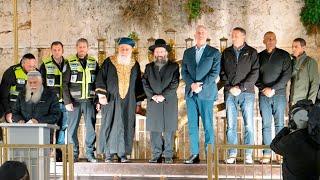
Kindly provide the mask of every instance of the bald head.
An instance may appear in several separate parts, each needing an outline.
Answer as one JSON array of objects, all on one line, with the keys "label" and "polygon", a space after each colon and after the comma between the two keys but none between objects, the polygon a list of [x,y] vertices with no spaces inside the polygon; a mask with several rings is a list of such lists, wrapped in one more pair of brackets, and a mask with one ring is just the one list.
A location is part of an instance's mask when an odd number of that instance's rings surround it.
[{"label": "bald head", "polygon": [[276,45],[277,41],[275,33],[271,31],[269,31],[265,33],[264,37],[263,42],[266,46],[266,48],[268,52],[272,52],[272,50],[276,48]]}]

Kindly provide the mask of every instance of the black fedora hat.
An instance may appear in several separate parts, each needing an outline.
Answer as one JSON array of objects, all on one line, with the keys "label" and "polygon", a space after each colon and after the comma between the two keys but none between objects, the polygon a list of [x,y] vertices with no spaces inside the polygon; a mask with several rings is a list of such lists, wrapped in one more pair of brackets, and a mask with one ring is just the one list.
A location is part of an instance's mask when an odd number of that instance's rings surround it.
[{"label": "black fedora hat", "polygon": [[171,47],[168,45],[167,44],[165,40],[163,39],[156,39],[155,42],[155,44],[149,47],[150,52],[151,51],[155,51],[153,50],[158,47],[162,47],[166,49],[168,52],[171,51]]}]

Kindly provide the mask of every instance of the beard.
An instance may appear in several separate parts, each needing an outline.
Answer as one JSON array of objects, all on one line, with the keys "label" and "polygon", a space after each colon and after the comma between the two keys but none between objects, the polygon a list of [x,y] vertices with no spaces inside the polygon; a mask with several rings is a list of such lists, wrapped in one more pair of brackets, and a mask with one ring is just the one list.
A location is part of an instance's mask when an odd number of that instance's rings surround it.
[{"label": "beard", "polygon": [[117,55],[117,59],[119,64],[125,65],[129,65],[131,61],[131,55],[126,56],[124,55]]},{"label": "beard", "polygon": [[155,59],[155,63],[158,64],[165,64],[167,61],[167,57],[163,56],[156,56]]},{"label": "beard", "polygon": [[33,89],[29,86],[27,84],[26,88],[25,101],[31,103],[38,103],[40,101],[42,93],[43,93],[43,85],[41,85],[41,87],[37,89]]}]

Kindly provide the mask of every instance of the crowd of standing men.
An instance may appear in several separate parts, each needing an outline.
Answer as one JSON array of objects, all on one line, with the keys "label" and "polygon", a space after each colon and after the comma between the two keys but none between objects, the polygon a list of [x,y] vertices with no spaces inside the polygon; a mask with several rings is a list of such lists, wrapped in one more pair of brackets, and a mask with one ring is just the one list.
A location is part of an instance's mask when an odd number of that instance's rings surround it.
[{"label": "crowd of standing men", "polygon": [[[51,43],[51,56],[43,59],[38,70],[36,58],[31,54],[25,54],[19,64],[12,66],[4,72],[0,86],[2,113],[8,123],[17,122],[24,123],[32,121],[34,123],[57,123],[61,128],[56,134],[57,144],[64,144],[65,130],[68,129],[68,142],[74,145],[74,160],[78,162],[79,152],[79,146],[77,133],[81,116],[83,115],[85,124],[86,134],[85,143],[87,160],[91,162],[98,162],[94,154],[96,138],[95,130],[96,114],[100,110],[102,115],[98,152],[105,154],[105,162],[112,162],[115,154],[122,163],[128,162],[127,155],[131,154],[135,128],[135,120],[136,106],[138,102],[147,99],[147,129],[150,133],[152,156],[149,163],[160,163],[164,157],[164,163],[173,163],[173,140],[178,120],[178,101],[176,91],[180,81],[179,64],[168,59],[168,54],[171,50],[170,46],[162,39],[157,39],[149,49],[153,54],[155,60],[149,63],[142,74],[138,63],[132,57],[132,53],[135,43],[130,37],[119,38],[117,53],[107,58],[100,67],[94,57],[88,55],[89,45],[87,39],[81,38],[76,42],[76,53],[66,58],[63,55],[63,44],[58,41]],[[199,163],[199,118],[204,126],[205,144],[206,150],[208,144],[214,144],[215,137],[214,126],[215,121],[213,108],[218,92],[217,83],[218,76],[224,87],[224,100],[226,105],[227,129],[226,134],[228,144],[238,144],[237,129],[239,106],[243,118],[244,126],[244,144],[254,145],[254,115],[255,85],[259,90],[259,105],[262,118],[262,133],[264,145],[268,145],[272,142],[271,131],[272,118],[274,121],[276,135],[284,126],[285,109],[287,105],[291,106],[304,99],[308,99],[315,103],[319,86],[319,78],[317,62],[305,53],[306,41],[301,38],[294,39],[292,45],[292,54],[276,47],[277,40],[275,33],[270,31],[265,33],[263,39],[266,49],[259,53],[246,43],[246,31],[240,27],[234,28],[231,33],[233,44],[221,53],[215,48],[207,44],[208,32],[206,26],[200,25],[196,27],[195,36],[196,45],[186,50],[183,55],[181,75],[185,83],[185,95],[190,143],[190,157],[184,161],[188,164]],[[226,163],[235,163],[237,156],[237,149],[229,149]],[[261,163],[270,163],[271,150],[264,150]],[[252,150],[248,148],[245,152],[245,163],[253,163]],[[31,103],[36,107],[45,104],[51,108],[31,108],[29,114],[21,114]],[[286,86],[291,79],[289,103],[286,97]],[[47,115],[37,116],[40,112]],[[45,103],[51,99],[52,103]],[[56,113],[51,112],[54,107]]]}]

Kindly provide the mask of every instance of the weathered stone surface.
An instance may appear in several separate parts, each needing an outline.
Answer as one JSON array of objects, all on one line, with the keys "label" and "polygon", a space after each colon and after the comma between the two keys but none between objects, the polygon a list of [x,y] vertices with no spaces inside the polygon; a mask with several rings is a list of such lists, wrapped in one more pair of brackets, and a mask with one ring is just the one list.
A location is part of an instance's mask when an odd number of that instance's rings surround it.
[{"label": "weathered stone surface", "polygon": [[[266,1],[262,0],[256,1],[252,0],[206,1],[206,4],[214,9],[213,13],[204,14],[198,21],[188,24],[186,11],[184,11],[185,1],[171,1],[163,0],[141,1],[145,6],[146,16],[142,15],[141,10],[133,9],[142,4],[134,6],[131,1],[114,1],[92,0],[86,1],[76,0],[68,1],[54,0],[52,1],[31,0],[27,1],[18,1],[19,29],[19,52],[20,56],[24,53],[30,51],[36,54],[37,48],[48,48],[51,42],[55,40],[61,40],[65,45],[65,54],[74,53],[75,42],[78,38],[83,37],[87,38],[91,46],[90,53],[97,56],[97,38],[102,37],[107,38],[107,55],[114,53],[114,39],[121,36],[125,36],[133,31],[137,32],[139,36],[140,57],[143,67],[146,62],[147,44],[147,39],[150,37],[159,38],[157,37],[167,38],[164,31],[169,28],[174,28],[177,32],[176,36],[177,44],[177,59],[181,59],[185,44],[185,39],[189,37],[193,38],[195,25],[198,24],[204,24],[208,27],[212,45],[218,47],[220,38],[224,36],[228,38],[228,43],[231,44],[229,33],[231,29],[236,26],[242,26],[247,30],[248,34],[247,42],[259,50],[263,49],[262,39],[265,32],[270,30],[275,32],[278,36],[278,46],[283,48],[290,49],[292,40],[297,37],[301,37],[306,38],[309,47],[308,53],[316,55],[315,37],[306,35],[305,31],[299,19],[300,10],[303,5],[303,0],[298,0],[294,1],[288,0],[272,0]],[[13,24],[12,26],[13,10],[12,1],[0,0],[0,19],[1,23],[0,32],[0,48],[4,49],[1,55],[1,59],[6,59],[8,62],[12,60],[13,34]],[[0,74],[3,72],[0,68]],[[135,10],[130,11],[130,8]]]},{"label": "weathered stone surface", "polygon": [[[133,31],[137,32],[140,38],[139,45],[140,64],[143,70],[147,60],[147,39],[151,37],[168,39],[164,31],[170,28],[176,29],[177,59],[182,59],[182,54],[185,49],[185,39],[189,37],[194,38],[194,30],[197,24],[205,24],[209,30],[209,37],[213,46],[219,48],[219,39],[224,36],[228,38],[228,44],[231,44],[230,30],[237,25],[247,29],[247,43],[260,51],[265,48],[262,42],[264,32],[273,31],[277,34],[279,47],[291,52],[291,43],[294,38],[301,37],[307,39],[307,54],[320,60],[320,49],[315,45],[315,36],[307,36],[305,30],[300,21],[299,11],[303,5],[303,0],[227,0],[206,1],[207,5],[215,9],[212,13],[205,14],[196,22],[188,23],[187,15],[184,9],[185,0],[141,0],[139,4],[134,6],[131,1],[121,0],[117,1],[93,0],[28,0],[26,1],[18,1],[19,58],[26,52],[34,53],[41,64],[41,58],[48,55],[51,42],[57,40],[63,41],[65,48],[65,56],[75,52],[75,42],[78,38],[83,37],[89,39],[90,49],[89,53],[97,57],[97,38],[101,37],[106,38],[107,45],[106,50],[107,56],[114,54],[114,39],[122,36],[126,36]],[[20,60],[13,60],[13,10],[12,1],[6,0],[0,0],[0,76],[11,65]],[[144,125],[139,122],[140,133],[135,136],[140,141],[135,143],[134,156],[140,158],[150,158],[149,139],[141,134]],[[177,151],[178,158],[182,159],[189,155],[187,127],[181,126],[178,132],[176,145],[184,148]],[[224,118],[225,112],[218,112],[217,134],[217,142],[225,142]],[[186,122],[185,104],[182,85],[178,90],[179,102],[179,122]],[[255,128],[257,136],[255,141],[257,144],[261,143],[261,120],[257,117]],[[79,130],[80,145],[82,156],[84,137],[84,125],[82,121]],[[220,90],[217,103],[223,102],[223,96]],[[146,15],[135,8],[140,6],[144,8]],[[203,137],[201,143],[201,152],[203,152]],[[254,114],[259,117],[258,107]],[[239,125],[239,135],[243,134]],[[204,160],[204,152],[200,156]],[[100,127],[97,123],[97,133]]]}]

